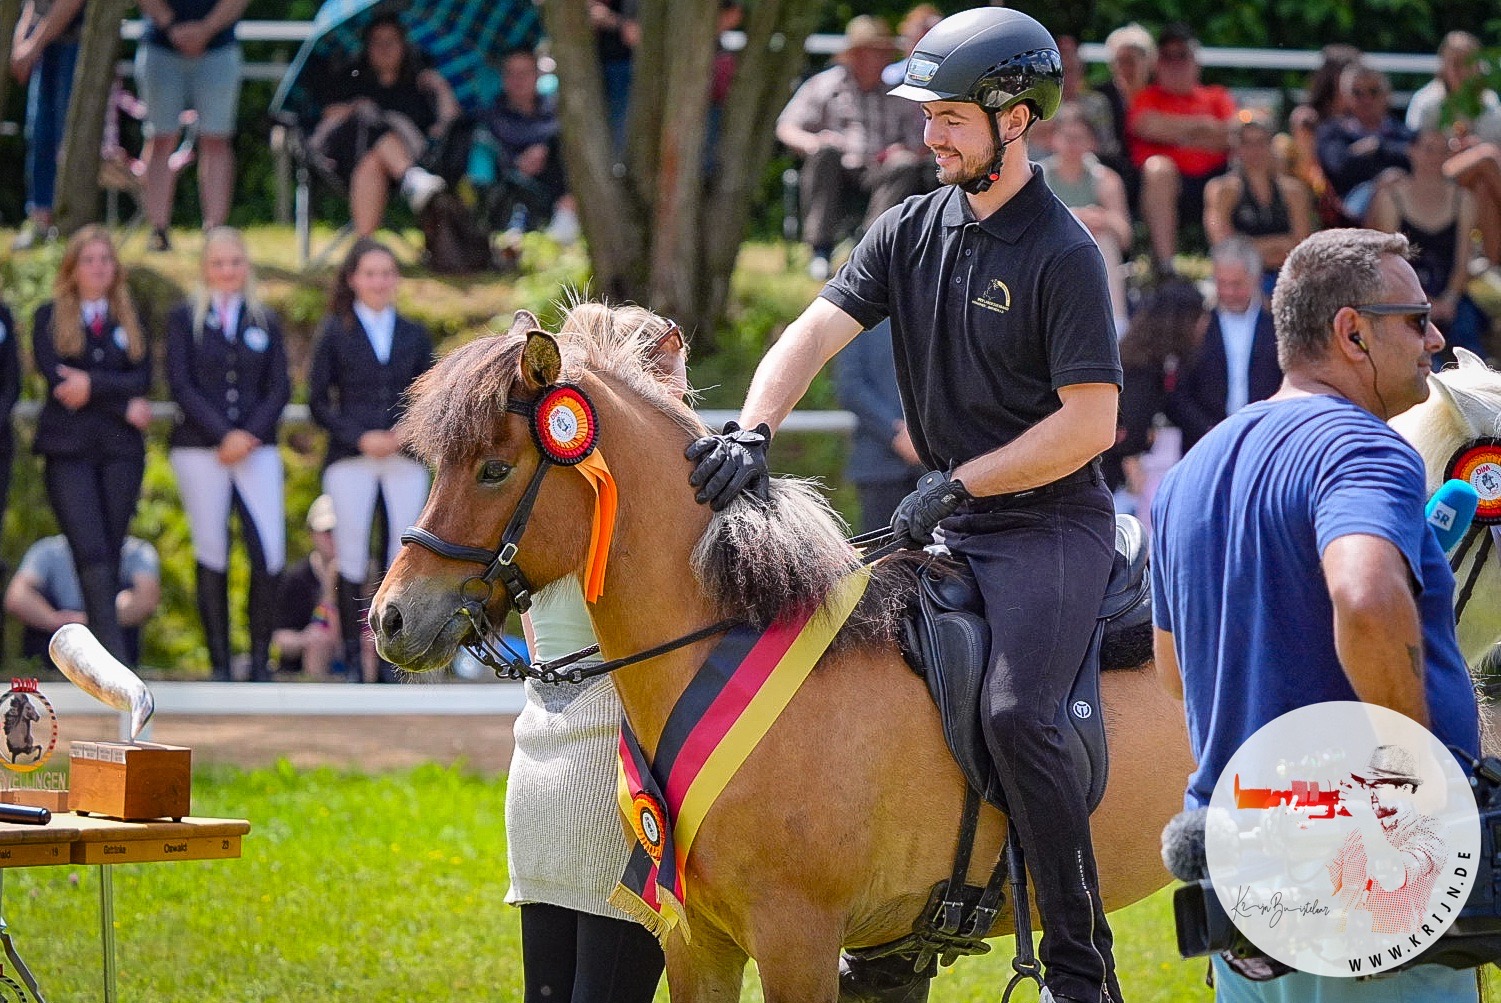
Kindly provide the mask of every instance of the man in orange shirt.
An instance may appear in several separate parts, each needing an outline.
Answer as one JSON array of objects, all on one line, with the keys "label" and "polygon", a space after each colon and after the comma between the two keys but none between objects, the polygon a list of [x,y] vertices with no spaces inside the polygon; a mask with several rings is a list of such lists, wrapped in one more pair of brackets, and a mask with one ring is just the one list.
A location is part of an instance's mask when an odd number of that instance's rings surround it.
[{"label": "man in orange shirt", "polygon": [[1236,111],[1234,99],[1224,87],[1200,84],[1196,37],[1186,25],[1172,24],[1164,29],[1159,39],[1156,79],[1134,97],[1127,115],[1127,134],[1131,160],[1142,174],[1140,209],[1148,224],[1154,264],[1159,273],[1171,273],[1179,219],[1201,219],[1205,184],[1226,169],[1230,127]]}]

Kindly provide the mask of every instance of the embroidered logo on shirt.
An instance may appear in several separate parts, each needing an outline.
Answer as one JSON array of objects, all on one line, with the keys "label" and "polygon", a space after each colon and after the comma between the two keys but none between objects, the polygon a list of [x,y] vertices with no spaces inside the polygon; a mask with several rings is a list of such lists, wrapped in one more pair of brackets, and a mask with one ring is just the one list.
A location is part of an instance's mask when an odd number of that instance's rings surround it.
[{"label": "embroidered logo on shirt", "polygon": [[1011,307],[1012,297],[1008,286],[1001,279],[992,279],[983,293],[979,296],[972,300],[972,304],[1000,314],[1008,312]]}]

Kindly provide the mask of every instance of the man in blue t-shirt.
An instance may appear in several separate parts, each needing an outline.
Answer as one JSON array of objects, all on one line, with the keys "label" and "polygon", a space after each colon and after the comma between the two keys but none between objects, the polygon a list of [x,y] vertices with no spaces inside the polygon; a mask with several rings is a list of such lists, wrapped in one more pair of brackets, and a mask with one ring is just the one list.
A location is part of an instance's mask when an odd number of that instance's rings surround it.
[{"label": "man in blue t-shirt", "polygon": [[[1452,577],[1442,548],[1424,521],[1425,479],[1421,458],[1384,421],[1426,399],[1431,361],[1444,342],[1429,320],[1430,305],[1407,258],[1406,238],[1367,230],[1331,230],[1316,234],[1293,250],[1281,272],[1272,304],[1284,384],[1272,399],[1247,406],[1209,432],[1166,477],[1154,498],[1155,551],[1152,575],[1157,667],[1165,684],[1184,698],[1196,768],[1185,795],[1188,807],[1207,805],[1220,772],[1239,746],[1261,726],[1295,708],[1328,700],[1359,700],[1386,706],[1426,725],[1442,740],[1477,755],[1478,721],[1473,688],[1455,637]],[[1296,973],[1265,983],[1251,982],[1215,958],[1217,996],[1222,1000],[1475,1000],[1474,974],[1424,966],[1373,983]]]}]

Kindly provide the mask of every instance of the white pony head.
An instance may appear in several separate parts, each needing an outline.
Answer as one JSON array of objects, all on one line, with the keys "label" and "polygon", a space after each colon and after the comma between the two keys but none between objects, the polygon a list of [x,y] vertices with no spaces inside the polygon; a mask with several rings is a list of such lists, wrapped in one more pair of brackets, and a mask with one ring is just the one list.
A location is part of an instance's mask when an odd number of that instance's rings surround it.
[{"label": "white pony head", "polygon": [[1479,437],[1501,437],[1501,372],[1489,368],[1479,356],[1461,347],[1453,349],[1459,365],[1429,376],[1430,396],[1426,401],[1391,419],[1390,424],[1417,449],[1425,464],[1429,495],[1443,482],[1447,464],[1460,447]]}]

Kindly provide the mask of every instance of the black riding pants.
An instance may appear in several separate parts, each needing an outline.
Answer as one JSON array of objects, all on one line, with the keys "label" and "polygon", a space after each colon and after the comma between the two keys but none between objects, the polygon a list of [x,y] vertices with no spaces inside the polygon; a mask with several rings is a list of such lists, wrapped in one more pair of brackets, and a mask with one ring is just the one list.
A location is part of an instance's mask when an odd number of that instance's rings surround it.
[{"label": "black riding pants", "polygon": [[664,955],[655,937],[644,927],[631,921],[609,918],[548,904],[526,904],[521,906],[525,1003],[651,1003],[664,966]]},{"label": "black riding pants", "polygon": [[941,525],[950,550],[968,560],[983,595],[993,651],[980,707],[982,724],[1020,837],[1043,925],[1040,955],[1052,993],[1091,1003],[1121,1000],[1112,958],[1112,936],[1101,905],[1084,788],[1056,722],[1087,649],[1107,583],[1115,544],[1112,498],[1097,472],[1092,478],[1023,499],[981,502],[989,510],[953,516]]}]

